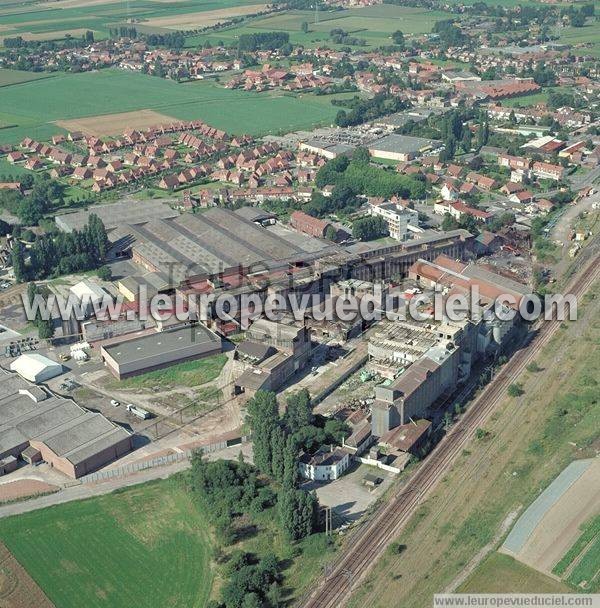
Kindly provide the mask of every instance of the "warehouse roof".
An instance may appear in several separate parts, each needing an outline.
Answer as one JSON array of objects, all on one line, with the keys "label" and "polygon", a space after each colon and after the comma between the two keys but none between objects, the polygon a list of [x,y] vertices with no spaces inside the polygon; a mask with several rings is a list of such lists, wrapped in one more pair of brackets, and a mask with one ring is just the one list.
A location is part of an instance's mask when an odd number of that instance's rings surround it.
[{"label": "warehouse roof", "polygon": [[88,222],[91,214],[97,215],[103,222],[108,231],[124,224],[133,224],[144,223],[156,218],[164,219],[178,216],[179,212],[172,209],[166,204],[155,200],[146,200],[137,202],[132,200],[128,200],[106,205],[95,205],[86,210],[56,216],[55,220],[60,229],[66,232],[70,232],[74,230],[81,230]]},{"label": "warehouse roof", "polygon": [[442,142],[434,140],[397,134],[394,133],[386,136],[370,144],[369,149],[373,154],[378,151],[398,153],[405,153],[405,154],[422,152],[431,149],[439,148],[442,144]]},{"label": "warehouse roof", "polygon": [[220,344],[221,338],[203,325],[199,324],[194,326],[188,325],[174,329],[146,335],[139,338],[103,347],[104,351],[115,361],[119,364],[125,364],[132,361],[138,361],[158,355],[176,352],[182,349],[195,344],[209,343]]},{"label": "warehouse roof", "polygon": [[73,401],[54,396],[50,396],[42,401],[36,402],[30,394],[31,385],[17,376],[0,370],[0,444],[0,454],[12,451],[31,441],[41,441],[58,456],[66,458],[75,465],[89,457],[101,452],[118,441],[129,436],[127,431],[115,425],[99,413],[93,413],[86,410]]}]

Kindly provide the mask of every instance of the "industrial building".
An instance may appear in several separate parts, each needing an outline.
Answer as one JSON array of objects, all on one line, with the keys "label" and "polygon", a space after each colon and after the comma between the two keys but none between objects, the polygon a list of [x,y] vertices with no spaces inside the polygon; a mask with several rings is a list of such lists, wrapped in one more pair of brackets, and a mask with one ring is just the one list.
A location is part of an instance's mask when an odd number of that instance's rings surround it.
[{"label": "industrial building", "polygon": [[114,424],[100,414],[87,411],[72,400],[56,397],[48,389],[30,384],[19,376],[0,369],[0,459],[5,461],[11,457],[24,459],[29,462],[44,461],[71,478],[81,477],[130,452],[132,448],[132,435],[126,430]]},{"label": "industrial building", "polygon": [[459,262],[439,255],[432,263],[419,258],[409,269],[409,277],[420,283],[422,287],[440,289],[444,295],[462,293],[467,296],[470,288],[476,286],[480,293],[474,314],[460,320],[393,321],[383,325],[369,340],[368,352],[372,369],[391,379],[388,384],[381,384],[375,388],[375,400],[372,407],[372,434],[381,438],[398,426],[408,424],[411,420],[426,417],[436,402],[453,393],[458,385],[466,381],[476,360],[502,348],[518,323],[518,317],[501,320],[492,314],[496,298],[502,294],[512,294],[518,303],[529,291],[525,285],[476,265]]},{"label": "industrial building", "polygon": [[403,162],[413,160],[420,157],[433,155],[439,152],[443,149],[443,143],[439,141],[422,138],[403,135],[393,133],[375,141],[369,144],[368,149],[371,156],[378,158]]},{"label": "industrial building", "polygon": [[356,148],[365,146],[373,157],[401,161],[409,161],[427,155],[435,154],[443,149],[443,143],[439,141],[416,137],[402,135],[394,133],[381,136],[381,132],[377,133],[367,132],[354,128],[332,129],[321,134],[317,137],[299,144],[300,150],[318,154],[326,158],[333,159],[340,155],[351,155]]},{"label": "industrial building", "polygon": [[244,393],[248,396],[252,396],[257,390],[277,390],[293,375],[307,365],[311,357],[312,349],[309,330],[304,326],[298,326],[292,323],[279,323],[265,319],[256,319],[246,333],[246,340],[239,344],[234,357],[242,364],[243,372],[235,382],[235,393]]},{"label": "industrial building", "polygon": [[127,200],[105,205],[96,205],[84,210],[57,215],[54,220],[59,229],[68,233],[82,230],[88,222],[90,215],[94,214],[100,218],[108,232],[119,226],[126,224],[136,225],[146,223],[154,219],[165,219],[177,217],[180,213],[162,202],[150,199],[142,201]]},{"label": "industrial building", "polygon": [[10,369],[18,374],[23,378],[34,383],[42,383],[63,373],[63,368],[61,364],[50,359],[38,353],[28,353],[18,356],[10,365]]},{"label": "industrial building", "polygon": [[215,206],[200,215],[186,214],[173,219],[153,219],[142,225],[122,224],[109,235],[116,255],[131,254],[133,261],[150,273],[160,272],[173,288],[189,277],[209,277],[235,268],[262,269],[315,259],[334,246],[305,235],[299,235],[287,230],[295,237],[289,239],[281,235],[281,227],[263,226],[247,219],[241,214]]},{"label": "industrial building", "polygon": [[180,326],[160,332],[153,331],[136,338],[101,347],[101,357],[110,372],[119,379],[126,378],[166,367],[171,365],[220,353],[222,349],[222,339],[202,324]]}]

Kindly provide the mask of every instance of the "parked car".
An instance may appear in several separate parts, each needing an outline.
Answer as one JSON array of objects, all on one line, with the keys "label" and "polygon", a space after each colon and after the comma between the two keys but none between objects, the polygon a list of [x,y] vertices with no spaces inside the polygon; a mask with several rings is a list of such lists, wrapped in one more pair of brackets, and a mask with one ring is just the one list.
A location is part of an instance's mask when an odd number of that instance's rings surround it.
[{"label": "parked car", "polygon": [[115,407],[116,407],[120,406],[120,402],[116,400],[112,399],[110,402],[110,404]]}]

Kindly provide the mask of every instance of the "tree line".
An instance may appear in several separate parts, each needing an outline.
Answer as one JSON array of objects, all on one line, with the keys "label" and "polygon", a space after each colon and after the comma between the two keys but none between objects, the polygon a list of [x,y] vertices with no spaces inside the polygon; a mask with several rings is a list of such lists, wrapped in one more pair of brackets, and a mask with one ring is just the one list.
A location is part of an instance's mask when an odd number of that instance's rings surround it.
[{"label": "tree line", "polygon": [[70,233],[48,233],[38,238],[27,251],[20,241],[16,242],[12,252],[12,260],[16,282],[45,279],[51,277],[96,269],[100,267],[105,259],[109,244],[104,224],[95,214],[91,214],[87,223],[81,231],[74,230]]}]

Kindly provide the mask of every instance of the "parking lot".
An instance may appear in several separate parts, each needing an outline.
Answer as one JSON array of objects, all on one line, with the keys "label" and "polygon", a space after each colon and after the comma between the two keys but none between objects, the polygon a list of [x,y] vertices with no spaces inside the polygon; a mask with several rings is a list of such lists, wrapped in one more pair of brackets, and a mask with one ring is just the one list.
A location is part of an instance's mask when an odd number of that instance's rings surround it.
[{"label": "parking lot", "polygon": [[[315,490],[319,499],[320,504],[331,507],[333,512],[332,518],[334,528],[354,522],[360,518],[365,512],[385,491],[397,476],[371,466],[354,464],[347,473],[337,480],[329,482],[306,481],[301,487],[309,491]],[[362,481],[367,474],[375,475],[382,480],[374,489],[369,489]]]}]

